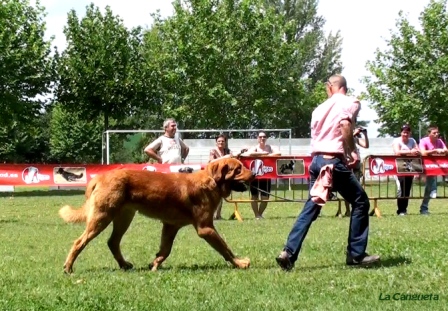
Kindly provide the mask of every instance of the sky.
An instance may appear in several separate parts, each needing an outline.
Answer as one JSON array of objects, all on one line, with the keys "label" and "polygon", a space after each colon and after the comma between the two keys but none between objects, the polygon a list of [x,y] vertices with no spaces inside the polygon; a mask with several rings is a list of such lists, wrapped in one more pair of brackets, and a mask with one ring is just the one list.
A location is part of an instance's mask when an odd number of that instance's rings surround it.
[{"label": "sky", "polygon": [[[339,31],[343,39],[342,48],[342,61],[344,69],[342,73],[347,79],[349,88],[354,89],[354,95],[358,95],[366,89],[360,81],[362,77],[370,75],[365,68],[367,61],[374,59],[374,54],[377,48],[384,51],[387,47],[385,39],[390,38],[390,31],[395,29],[395,25],[399,12],[403,11],[412,25],[419,27],[419,17],[424,8],[429,4],[430,0],[378,0],[374,1],[364,0],[319,0],[318,14],[324,17],[326,21],[324,29],[327,34]],[[47,15],[45,20],[47,24],[46,38],[55,36],[53,43],[61,51],[66,45],[63,28],[66,24],[68,11],[74,9],[80,17],[84,16],[86,6],[92,3],[101,9],[109,6],[114,14],[120,16],[127,27],[144,26],[150,26],[152,22],[150,14],[159,10],[161,15],[165,17],[173,14],[172,0],[94,0],[90,1],[82,0],[41,0],[41,4],[46,8]],[[379,125],[373,122],[377,117],[376,112],[369,108],[369,103],[363,100],[359,120],[371,120],[367,129],[370,137],[376,137]]]}]

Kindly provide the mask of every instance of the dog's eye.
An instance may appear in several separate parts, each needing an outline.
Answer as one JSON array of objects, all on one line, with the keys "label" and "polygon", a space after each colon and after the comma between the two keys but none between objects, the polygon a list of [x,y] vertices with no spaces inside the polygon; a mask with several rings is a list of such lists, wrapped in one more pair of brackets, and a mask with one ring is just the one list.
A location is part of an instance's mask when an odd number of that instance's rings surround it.
[{"label": "dog's eye", "polygon": [[239,174],[241,171],[241,167],[240,169],[239,167],[235,169],[235,173]]}]

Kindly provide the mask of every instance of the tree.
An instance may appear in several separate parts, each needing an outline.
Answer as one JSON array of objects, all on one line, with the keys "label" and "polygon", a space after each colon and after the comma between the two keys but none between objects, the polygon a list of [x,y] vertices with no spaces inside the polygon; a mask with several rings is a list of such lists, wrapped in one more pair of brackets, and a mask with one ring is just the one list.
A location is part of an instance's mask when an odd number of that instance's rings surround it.
[{"label": "tree", "polygon": [[[67,25],[64,29],[68,45],[66,49],[60,54],[56,54],[57,71],[59,80],[56,89],[56,100],[71,112],[81,112],[80,117],[89,120],[96,120],[100,117],[104,118],[104,130],[110,129],[111,119],[116,121],[116,126],[120,126],[122,121],[132,114],[141,102],[149,102],[147,81],[141,79],[140,74],[139,50],[141,28],[136,28],[129,31],[118,16],[114,16],[109,6],[106,6],[104,16],[98,8],[91,4],[86,9],[86,16],[80,20],[74,10],[69,11]],[[101,132],[95,134],[100,136]]]},{"label": "tree", "polygon": [[33,7],[25,0],[17,0],[15,1],[2,1],[0,8],[0,34],[1,38],[0,51],[0,108],[1,112],[0,117],[0,155],[4,161],[16,162],[20,160],[28,162],[32,160],[41,159],[38,152],[44,153],[42,142],[34,140],[41,134],[40,129],[35,127],[40,125],[40,120],[45,117],[45,108],[47,101],[44,96],[49,93],[53,75],[52,64],[50,54],[50,47],[51,41],[44,40],[45,23],[43,19],[45,15],[44,9],[38,0]]},{"label": "tree", "polygon": [[55,104],[52,113],[50,125],[51,134],[49,139],[51,156],[54,161],[60,163],[100,163],[101,155],[102,138],[101,133],[104,125],[96,120],[88,121],[83,119],[81,111],[75,112],[67,110],[62,104]]},{"label": "tree", "polygon": [[[174,4],[174,15],[164,21],[156,16],[154,26],[145,33],[144,43],[147,66],[154,76],[157,87],[158,108],[155,113],[162,117],[175,117],[183,128],[237,128],[288,127],[302,128],[294,132],[295,137],[309,132],[309,120],[312,107],[318,104],[315,100],[325,94],[318,82],[337,70],[340,44],[338,37],[327,42],[322,31],[323,19],[316,16],[315,1],[294,1],[298,13],[292,16],[288,15],[281,9],[262,0],[189,0],[176,0]],[[311,5],[301,7],[305,2]]]},{"label": "tree", "polygon": [[266,0],[267,4],[275,9],[283,18],[282,28],[289,47],[289,62],[278,72],[284,88],[277,98],[276,111],[270,118],[272,127],[292,128],[294,137],[309,137],[311,116],[312,110],[326,98],[325,88],[323,84],[331,75],[342,72],[341,53],[341,47],[342,41],[339,32],[325,36],[323,29],[325,19],[317,14],[318,0]]},{"label": "tree", "polygon": [[376,50],[375,59],[367,63],[367,68],[371,75],[363,79],[367,90],[365,97],[372,102],[372,107],[377,113],[379,118],[375,121],[384,125],[379,130],[380,136],[396,134],[403,123],[408,123],[416,130],[420,122],[427,124],[436,124],[444,131],[448,130],[448,120],[446,111],[448,82],[448,17],[446,9],[446,0],[438,1],[432,0],[420,15],[421,31],[411,25],[401,11],[396,23],[397,30],[391,33],[391,38],[386,41],[388,47],[385,51]]}]

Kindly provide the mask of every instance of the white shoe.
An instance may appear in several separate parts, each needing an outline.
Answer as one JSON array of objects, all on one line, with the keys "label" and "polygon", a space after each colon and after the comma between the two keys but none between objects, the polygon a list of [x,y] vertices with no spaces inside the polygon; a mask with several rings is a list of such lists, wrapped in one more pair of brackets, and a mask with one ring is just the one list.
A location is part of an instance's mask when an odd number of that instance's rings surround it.
[{"label": "white shoe", "polygon": [[430,198],[434,199],[437,198],[437,192],[438,191],[434,190],[430,192]]}]

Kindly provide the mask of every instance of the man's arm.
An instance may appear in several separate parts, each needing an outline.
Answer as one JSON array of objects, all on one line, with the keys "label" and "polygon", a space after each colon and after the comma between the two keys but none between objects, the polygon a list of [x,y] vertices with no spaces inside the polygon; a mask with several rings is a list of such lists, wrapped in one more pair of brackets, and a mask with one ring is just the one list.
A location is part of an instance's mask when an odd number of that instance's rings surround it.
[{"label": "man's arm", "polygon": [[155,160],[159,163],[162,163],[162,161],[161,157],[149,146],[145,148],[144,151],[149,157]]},{"label": "man's arm", "polygon": [[159,150],[161,146],[162,142],[159,137],[157,139],[148,145],[144,150],[145,153],[151,158],[155,160],[159,163],[162,163],[162,160],[160,156],[158,155],[157,150]]},{"label": "man's arm", "polygon": [[420,147],[421,154],[424,156],[433,155],[431,154],[437,153],[437,149],[432,150],[428,150],[426,149],[427,147],[423,140],[421,140],[420,143],[419,147]]},{"label": "man's arm", "polygon": [[181,151],[181,158],[184,159],[188,156],[189,152],[189,147],[181,140],[180,139]]},{"label": "man's arm", "polygon": [[340,127],[341,131],[345,144],[344,144],[346,148],[346,153],[349,155],[354,151],[356,150],[355,141],[353,136],[352,123],[348,120],[345,119],[340,122]]}]

